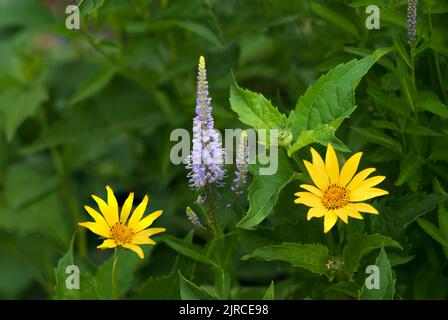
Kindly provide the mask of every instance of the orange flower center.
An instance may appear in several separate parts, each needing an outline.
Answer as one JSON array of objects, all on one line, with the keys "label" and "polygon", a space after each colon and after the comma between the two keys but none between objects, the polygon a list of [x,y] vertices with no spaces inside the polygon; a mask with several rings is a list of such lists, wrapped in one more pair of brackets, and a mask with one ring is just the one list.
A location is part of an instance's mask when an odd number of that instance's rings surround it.
[{"label": "orange flower center", "polygon": [[116,224],[112,226],[110,230],[111,238],[116,242],[119,244],[128,243],[133,239],[134,233],[131,228],[129,228],[123,224],[119,223],[116,223]]},{"label": "orange flower center", "polygon": [[324,206],[328,209],[337,209],[343,207],[348,203],[349,195],[349,191],[345,188],[335,184],[331,185],[330,185],[324,193],[322,202]]}]

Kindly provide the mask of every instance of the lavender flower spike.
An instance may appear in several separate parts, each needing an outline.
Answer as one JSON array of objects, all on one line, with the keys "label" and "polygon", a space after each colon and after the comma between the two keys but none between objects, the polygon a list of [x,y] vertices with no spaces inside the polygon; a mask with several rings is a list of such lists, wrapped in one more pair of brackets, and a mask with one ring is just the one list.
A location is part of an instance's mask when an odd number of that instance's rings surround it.
[{"label": "lavender flower spike", "polygon": [[247,174],[248,170],[249,156],[248,139],[246,131],[243,131],[240,136],[240,140],[236,156],[236,166],[235,177],[233,181],[234,185],[230,189],[235,193],[237,197],[242,195],[245,191],[243,189],[247,181]]},{"label": "lavender flower spike", "polygon": [[408,34],[408,41],[410,45],[416,41],[416,34],[417,14],[417,6],[418,0],[408,0],[407,14]]},{"label": "lavender flower spike", "polygon": [[224,153],[218,132],[214,128],[214,120],[212,116],[211,98],[209,97],[208,84],[206,77],[205,58],[201,56],[199,60],[197,90],[196,111],[196,115],[193,120],[193,149],[191,154],[187,160],[187,169],[190,170],[188,176],[190,180],[190,186],[201,189],[208,185],[218,183],[223,179],[225,172],[223,168],[223,163]]}]

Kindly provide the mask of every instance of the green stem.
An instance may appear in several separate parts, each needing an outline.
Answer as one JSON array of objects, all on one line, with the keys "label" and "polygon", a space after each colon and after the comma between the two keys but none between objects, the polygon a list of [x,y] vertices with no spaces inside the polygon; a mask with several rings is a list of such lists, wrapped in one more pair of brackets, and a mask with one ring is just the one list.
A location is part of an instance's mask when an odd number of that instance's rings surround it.
[{"label": "green stem", "polygon": [[112,273],[112,298],[113,300],[117,300],[119,299],[119,295],[117,283],[117,278],[119,266],[119,257],[120,259],[119,249],[117,246],[114,251],[114,255]]},{"label": "green stem", "polygon": [[333,234],[332,235],[331,229],[325,236],[329,249],[331,254],[335,254],[336,252],[336,246]]}]

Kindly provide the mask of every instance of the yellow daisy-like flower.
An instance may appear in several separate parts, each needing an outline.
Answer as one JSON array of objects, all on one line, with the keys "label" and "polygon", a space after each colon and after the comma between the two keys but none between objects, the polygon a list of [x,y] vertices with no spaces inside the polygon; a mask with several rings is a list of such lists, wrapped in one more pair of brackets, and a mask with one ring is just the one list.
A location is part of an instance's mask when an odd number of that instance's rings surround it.
[{"label": "yellow daisy-like flower", "polygon": [[304,204],[310,208],[307,214],[307,219],[324,217],[324,233],[327,233],[336,223],[339,217],[344,223],[348,223],[348,217],[359,219],[364,219],[359,212],[364,212],[378,215],[378,211],[372,206],[361,202],[372,198],[388,194],[387,191],[373,187],[385,180],[384,176],[367,177],[377,169],[369,168],[361,171],[355,175],[363,152],[358,152],[348,159],[340,171],[338,160],[335,152],[331,144],[328,144],[325,161],[325,163],[321,157],[313,148],[311,148],[312,160],[312,164],[304,159],[304,163],[315,186],[306,184],[299,186],[309,192],[299,192],[295,194],[298,198],[294,202],[298,204]]},{"label": "yellow daisy-like flower", "polygon": [[134,193],[130,193],[122,208],[120,214],[117,201],[112,189],[107,185],[107,203],[102,199],[94,195],[92,197],[98,205],[101,214],[89,206],[85,206],[86,210],[96,222],[83,222],[78,224],[86,228],[105,239],[102,244],[97,247],[102,249],[113,248],[119,246],[134,251],[142,260],[145,254],[139,245],[148,244],[154,245],[156,242],[148,237],[166,231],[165,228],[147,228],[162,214],[162,210],[156,211],[143,218],[148,202],[148,198],[146,195],[143,200],[130,215],[133,205]]}]

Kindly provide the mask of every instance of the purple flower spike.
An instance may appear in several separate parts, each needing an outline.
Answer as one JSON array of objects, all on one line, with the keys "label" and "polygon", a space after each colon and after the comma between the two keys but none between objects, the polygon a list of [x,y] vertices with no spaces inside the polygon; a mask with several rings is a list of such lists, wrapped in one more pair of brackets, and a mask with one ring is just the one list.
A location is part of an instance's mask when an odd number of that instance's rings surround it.
[{"label": "purple flower spike", "polygon": [[242,131],[236,157],[236,166],[235,177],[233,181],[234,183],[231,189],[236,195],[236,197],[240,196],[244,193],[243,189],[247,181],[247,174],[248,170],[249,156],[248,139],[246,131]]},{"label": "purple flower spike", "polygon": [[410,0],[408,1],[407,14],[408,34],[408,42],[411,44],[415,42],[416,40],[416,34],[417,14],[417,0]]},{"label": "purple flower spike", "polygon": [[208,84],[206,77],[205,58],[201,56],[199,60],[196,108],[196,115],[193,120],[193,149],[191,154],[188,158],[187,167],[190,171],[188,175],[191,186],[198,189],[202,189],[207,185],[218,183],[223,179],[225,172],[223,168],[223,163],[224,153],[218,132],[214,128],[214,120],[212,116],[211,98],[209,97]]}]

